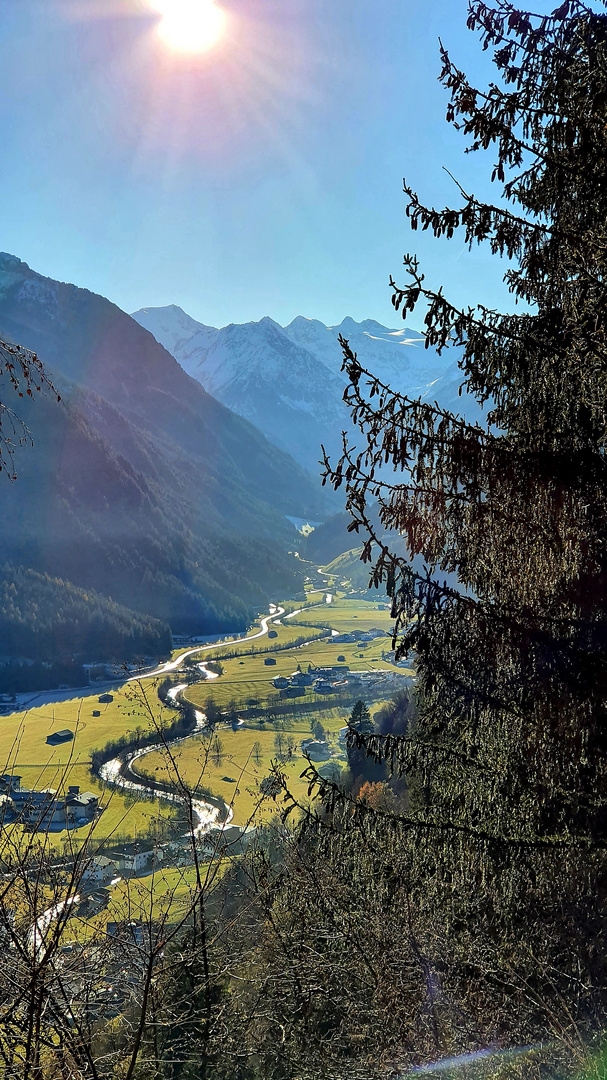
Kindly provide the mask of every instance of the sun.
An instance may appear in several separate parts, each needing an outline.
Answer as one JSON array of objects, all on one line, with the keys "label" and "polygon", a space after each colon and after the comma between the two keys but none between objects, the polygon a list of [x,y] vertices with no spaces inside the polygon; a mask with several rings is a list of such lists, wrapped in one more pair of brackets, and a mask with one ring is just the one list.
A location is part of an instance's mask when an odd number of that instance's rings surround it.
[{"label": "sun", "polygon": [[203,53],[212,48],[221,39],[227,21],[225,12],[212,0],[155,0],[154,7],[162,16],[158,29],[159,36],[168,47],[176,51],[192,53]]}]

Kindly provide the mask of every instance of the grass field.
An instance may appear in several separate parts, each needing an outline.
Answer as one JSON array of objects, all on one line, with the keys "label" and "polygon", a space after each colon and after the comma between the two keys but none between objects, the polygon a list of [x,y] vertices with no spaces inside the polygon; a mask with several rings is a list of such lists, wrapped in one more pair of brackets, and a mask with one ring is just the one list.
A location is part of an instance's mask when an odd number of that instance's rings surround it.
[{"label": "grass field", "polygon": [[[264,708],[278,694],[271,681],[279,675],[289,676],[297,669],[298,663],[305,672],[309,664],[318,667],[344,663],[354,670],[400,670],[381,658],[381,651],[390,645],[389,639],[379,639],[363,648],[359,643],[349,644],[335,644],[328,640],[307,644],[296,649],[275,653],[276,665],[269,667],[265,665],[263,655],[223,661],[224,675],[212,682],[195,684],[187,692],[188,699],[201,708],[210,696],[224,708],[232,698],[242,707],[254,702]],[[308,691],[305,701],[314,700],[324,704],[328,699]],[[344,656],[344,661],[337,661],[340,656]]]},{"label": "grass field", "polygon": [[[158,931],[158,922],[163,919],[173,926],[191,914],[192,906],[198,902],[196,870],[194,866],[159,865],[153,874],[119,881],[111,890],[109,904],[99,912],[82,917],[78,912],[68,925],[67,937],[86,943],[96,934],[105,932],[108,921],[120,922],[127,921],[142,922],[145,926],[152,917]],[[222,879],[233,863],[235,857],[225,856],[201,864],[201,883],[207,897],[220,885]]]},{"label": "grass field", "polygon": [[381,604],[381,610],[377,602],[355,599],[348,599],[337,595],[333,603],[313,608],[309,610],[304,609],[299,615],[295,615],[290,621],[294,624],[301,622],[313,623],[315,625],[328,625],[341,632],[348,630],[358,630],[365,631],[375,627],[391,633],[393,622],[386,604]]},{"label": "grass field", "polygon": [[262,637],[249,642],[243,639],[234,644],[219,645],[211,651],[201,654],[200,660],[207,660],[211,658],[221,658],[230,653],[245,654],[253,652],[267,655],[267,650],[285,647],[293,643],[297,638],[314,636],[315,632],[319,632],[322,626],[316,631],[307,627],[298,626],[296,622],[297,616],[286,621],[280,617],[269,624],[269,630],[277,635],[276,638]]},{"label": "grass field", "polygon": [[[153,723],[174,718],[175,710],[162,708],[157,697],[158,680],[143,680],[141,684],[131,683],[111,688],[112,703],[100,704],[97,693],[56,703],[41,705],[0,717],[0,773],[10,772],[22,776],[22,786],[37,789],[49,786],[61,791],[71,783],[100,795],[105,809],[98,822],[95,833],[97,840],[120,833],[132,835],[153,831],[159,815],[163,818],[174,817],[174,810],[166,803],[135,802],[115,789],[108,789],[90,773],[91,752],[138,728],[148,729]],[[66,727],[74,732],[74,740],[54,747],[45,742],[50,734]],[[304,633],[304,628],[276,627],[277,641],[287,642]],[[267,636],[249,644],[242,640],[234,648],[244,651],[254,646],[268,644]],[[68,835],[64,832],[49,834],[50,843],[55,847],[61,847]],[[88,830],[71,830],[70,838],[74,841]],[[201,660],[216,653],[203,652]],[[92,711],[99,711],[100,717],[94,717]]]},{"label": "grass field", "polygon": [[[40,789],[49,786],[61,790],[69,784],[78,784],[82,790],[89,790],[102,795],[102,802],[106,807],[95,830],[99,839],[119,831],[129,834],[145,832],[152,828],[159,814],[164,817],[174,813],[167,805],[142,802],[133,804],[117,791],[104,790],[103,786],[89,771],[91,751],[138,727],[149,728],[152,718],[136,686],[131,684],[110,691],[114,700],[108,704],[99,704],[97,695],[42,706],[0,718],[0,773],[12,772],[22,776],[22,786]],[[174,710],[162,710],[157,698],[154,681],[150,681],[145,687],[146,697],[156,716],[174,717]],[[48,735],[67,727],[74,732],[74,741],[53,747],[46,743]],[[51,835],[51,843],[58,847],[66,836],[65,832]],[[86,834],[86,829],[71,832],[72,838]],[[100,717],[92,717],[93,710],[100,711]]]},{"label": "grass field", "polygon": [[[191,786],[201,785],[220,797],[233,808],[235,822],[243,826],[253,817],[264,820],[277,811],[275,805],[266,803],[259,808],[259,783],[268,773],[276,754],[274,743],[277,731],[293,737],[295,744],[293,759],[284,765],[290,788],[297,798],[307,799],[307,785],[299,776],[307,764],[300,751],[301,740],[309,735],[314,720],[320,718],[337,752],[336,732],[346,723],[349,707],[332,707],[331,699],[308,690],[304,698],[294,700],[295,711],[299,701],[314,702],[318,710],[281,720],[278,725],[248,720],[246,728],[236,731],[222,727],[217,732],[225,750],[221,763],[215,764],[212,755],[205,754],[206,739],[199,737],[187,740],[174,753],[180,772]],[[248,705],[272,706],[278,694],[271,681],[279,675],[291,675],[299,665],[304,672],[310,664],[315,667],[344,663],[352,670],[394,670],[406,675],[410,672],[381,659],[382,650],[390,649],[390,639],[384,638],[368,643],[336,644],[329,640],[306,644],[292,650],[275,652],[276,666],[264,665],[265,654],[223,660],[224,674],[212,682],[195,684],[188,689],[186,697],[202,710],[210,697],[223,709],[233,700],[243,709]],[[296,625],[300,620],[341,630],[352,629],[391,628],[389,612],[368,601],[350,600],[336,595],[333,603],[314,606],[325,595],[308,591],[310,605],[290,621],[295,637],[311,628]],[[159,779],[166,775],[166,763],[161,753],[147,755],[137,765],[140,772]],[[260,744],[259,761],[251,753],[256,742]],[[345,765],[345,756],[336,754],[336,764]],[[288,640],[283,635],[276,643]]]},{"label": "grass field", "polygon": [[[50,786],[60,790],[69,783],[100,794],[105,808],[95,832],[99,840],[118,832],[132,835],[154,830],[158,817],[173,817],[174,811],[166,804],[135,802],[118,792],[106,790],[89,772],[91,752],[126,733],[151,726],[153,717],[174,718],[173,710],[161,710],[156,694],[157,680],[145,680],[142,685],[131,683],[111,690],[113,702],[101,705],[94,695],[41,706],[0,718],[0,772],[12,771],[23,776],[23,786],[38,788]],[[324,603],[325,593],[309,588],[303,611],[289,620],[279,617],[269,626],[277,638],[264,637],[248,642],[244,639],[200,653],[200,660],[223,658],[224,675],[192,686],[186,696],[202,709],[210,695],[221,708],[234,700],[241,709],[253,703],[265,708],[278,695],[271,681],[278,675],[290,675],[300,663],[302,669],[344,662],[353,670],[392,668],[380,658],[382,650],[391,647],[387,637],[368,644],[334,644],[329,639],[280,651],[299,637],[316,635],[315,628],[329,627],[342,631],[349,629],[391,628],[390,613],[369,602],[334,596],[333,604]],[[244,824],[256,807],[259,781],[268,773],[274,753],[275,730],[254,724],[241,731],[220,730],[227,753],[219,768],[207,762],[205,777],[200,777],[203,742],[195,737],[174,751],[185,778],[193,785],[201,783],[234,807],[238,823]],[[305,784],[297,778],[306,765],[299,751],[300,740],[308,734],[315,715],[307,713],[289,720],[286,730],[296,741],[297,757],[284,765],[297,795],[305,793]],[[308,691],[304,700],[316,703],[323,725],[333,731],[344,724],[348,709],[336,710],[329,699]],[[165,765],[160,754],[149,754],[139,764],[149,775],[161,777]],[[74,732],[74,741],[54,747],[47,744],[48,735],[66,727]],[[272,654],[262,651],[243,656],[253,649],[264,650],[272,646],[276,665],[266,666],[263,660]],[[255,741],[263,746],[259,763],[250,754]],[[51,834],[52,845],[61,846],[67,834]],[[237,651],[238,657],[225,659],[227,651]],[[301,622],[314,623],[314,628],[303,626]],[[73,842],[79,832],[70,833]]]},{"label": "grass field", "polygon": [[[182,777],[193,787],[202,785],[223,799],[233,810],[235,824],[244,826],[251,821],[266,821],[277,812],[277,805],[273,801],[260,799],[259,783],[269,774],[272,761],[276,758],[275,740],[278,733],[284,738],[291,734],[295,743],[292,759],[283,762],[281,767],[288,779],[289,788],[299,801],[307,802],[307,783],[299,777],[307,765],[300,748],[301,740],[310,736],[311,720],[295,720],[277,726],[253,724],[237,731],[221,728],[216,733],[223,746],[222,761],[217,763],[213,758],[211,739],[198,736],[188,740],[175,749],[173,756]],[[165,755],[159,751],[145,756],[137,765],[137,772],[158,779],[169,774]],[[337,733],[345,721],[339,710],[334,710],[334,717],[322,719],[325,730],[332,733],[331,740],[334,748],[338,750]],[[345,766],[345,755],[335,761]],[[258,761],[253,750],[258,743]]]}]

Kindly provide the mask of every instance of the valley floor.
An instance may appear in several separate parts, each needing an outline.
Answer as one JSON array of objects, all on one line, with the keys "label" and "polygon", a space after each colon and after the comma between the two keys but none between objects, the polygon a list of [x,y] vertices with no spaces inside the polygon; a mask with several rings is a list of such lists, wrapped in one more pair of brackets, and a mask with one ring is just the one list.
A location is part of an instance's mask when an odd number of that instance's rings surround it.
[{"label": "valley floor", "polygon": [[[151,864],[140,871],[140,884],[159,896],[187,893],[187,824],[176,806],[152,792],[144,799],[135,792],[106,785],[91,772],[91,755],[111,741],[152,729],[161,730],[177,716],[175,709],[158,701],[158,684],[169,675],[184,688],[179,694],[203,714],[212,711],[220,717],[213,733],[201,730],[168,749],[152,749],[132,764],[143,786],[151,782],[176,788],[183,782],[201,798],[212,795],[218,806],[224,805],[223,819],[243,828],[268,821],[279,809],[274,801],[264,796],[263,783],[277,759],[295,797],[303,804],[307,799],[307,782],[300,777],[308,764],[301,745],[321,723],[326,739],[328,760],[321,760],[317,767],[329,764],[338,772],[347,765],[345,745],[338,735],[358,697],[376,707],[412,678],[412,670],[394,666],[390,653],[391,619],[385,603],[348,596],[346,583],[315,573],[306,590],[306,601],[275,606],[246,637],[179,650],[166,665],[101,693],[85,694],[59,702],[47,702],[0,718],[0,772],[20,775],[22,787],[37,790],[50,786],[62,794],[72,784],[99,796],[103,809],[94,827],[95,846],[101,850],[122,841],[150,838],[161,842],[163,864],[147,879]],[[328,693],[310,684],[292,698],[274,686],[274,680],[333,666],[352,673],[355,685],[338,684]],[[43,840],[57,855],[68,853],[86,840],[89,827],[51,832]],[[47,738],[62,728],[73,732],[73,740],[53,747]],[[121,895],[117,881],[101,906],[111,914]],[[335,642],[334,637],[358,630],[358,640]],[[372,629],[383,634],[370,641],[359,640]],[[218,661],[221,672],[199,669]]]}]

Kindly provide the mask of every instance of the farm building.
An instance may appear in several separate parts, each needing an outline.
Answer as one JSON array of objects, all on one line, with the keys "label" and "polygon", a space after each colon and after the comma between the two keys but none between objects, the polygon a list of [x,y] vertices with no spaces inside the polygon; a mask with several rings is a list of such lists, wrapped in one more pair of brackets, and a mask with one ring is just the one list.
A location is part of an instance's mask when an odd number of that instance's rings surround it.
[{"label": "farm building", "polygon": [[8,773],[0,776],[0,792],[6,794],[19,790],[22,777],[19,775]]},{"label": "farm building", "polygon": [[116,871],[115,865],[107,858],[103,856],[97,856],[88,863],[83,872],[82,879],[84,885],[89,887],[96,884],[104,884],[110,881],[115,877]]},{"label": "farm building", "polygon": [[291,677],[291,684],[295,686],[312,686],[314,681],[314,676],[309,673],[303,673],[297,670]]},{"label": "farm building", "polygon": [[53,746],[72,741],[74,737],[73,732],[69,729],[63,729],[53,733],[46,738],[46,743]]},{"label": "farm building", "polygon": [[67,818],[71,823],[84,820],[89,821],[93,820],[99,808],[99,796],[89,791],[80,793],[78,786],[71,786],[68,790],[67,796],[65,800],[65,807]]},{"label": "farm building", "polygon": [[331,752],[326,740],[312,739],[304,739],[301,744],[302,753],[307,756],[313,761],[319,762],[328,760],[331,756]]}]

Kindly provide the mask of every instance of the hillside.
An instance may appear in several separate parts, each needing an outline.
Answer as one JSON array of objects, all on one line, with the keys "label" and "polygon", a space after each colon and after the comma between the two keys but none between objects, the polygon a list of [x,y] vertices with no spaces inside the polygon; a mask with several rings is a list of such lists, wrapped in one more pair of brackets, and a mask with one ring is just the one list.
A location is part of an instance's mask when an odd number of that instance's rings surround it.
[{"label": "hillside", "polygon": [[143,615],[139,615],[92,591],[87,592],[66,581],[4,562],[0,569],[0,657],[37,655],[43,661],[75,656],[82,661],[94,661],[100,654],[112,656],[117,660],[132,660],[145,656],[164,656],[171,651],[171,635],[167,624]]},{"label": "hillside", "polygon": [[41,277],[13,256],[0,257],[0,333],[38,352],[61,392],[62,404],[43,398],[19,403],[35,437],[35,446],[18,454],[18,482],[3,485],[0,542],[4,559],[110,597],[128,607],[169,622],[174,630],[205,632],[242,628],[254,610],[276,594],[287,595],[299,586],[298,570],[286,553],[295,533],[286,515],[324,517],[323,494],[295,461],[272,445],[261,432],[208,395],[144,328],[101,296]]},{"label": "hillside", "polygon": [[369,581],[370,575],[368,565],[362,563],[360,559],[361,551],[360,547],[356,547],[344,552],[330,562],[325,565],[324,570],[331,575],[335,575],[338,584],[346,586],[350,590],[363,593],[371,598],[384,598],[385,590],[376,590],[369,592]]}]

